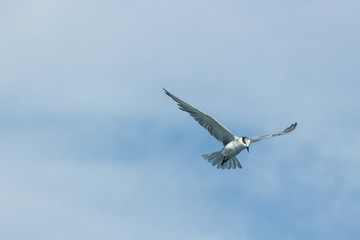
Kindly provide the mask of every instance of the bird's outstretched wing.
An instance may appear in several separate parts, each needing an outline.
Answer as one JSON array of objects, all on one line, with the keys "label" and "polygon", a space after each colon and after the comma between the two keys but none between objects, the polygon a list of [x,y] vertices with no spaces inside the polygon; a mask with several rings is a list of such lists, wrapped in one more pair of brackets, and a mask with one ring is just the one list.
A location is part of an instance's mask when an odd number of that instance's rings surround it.
[{"label": "bird's outstretched wing", "polygon": [[163,89],[167,95],[171,97],[172,99],[178,103],[180,109],[184,111],[189,113],[195,120],[199,122],[199,124],[209,131],[209,133],[213,136],[218,140],[224,144],[224,146],[235,139],[234,135],[226,128],[220,123],[216,120],[205,113],[195,108],[183,101],[178,98],[163,88]]},{"label": "bird's outstretched wing", "polygon": [[292,131],[296,128],[297,124],[297,122],[296,122],[291,125],[291,126],[287,128],[283,131],[275,134],[266,135],[262,136],[258,136],[250,138],[251,142],[256,142],[263,139],[277,136],[283,135],[288,133]]}]

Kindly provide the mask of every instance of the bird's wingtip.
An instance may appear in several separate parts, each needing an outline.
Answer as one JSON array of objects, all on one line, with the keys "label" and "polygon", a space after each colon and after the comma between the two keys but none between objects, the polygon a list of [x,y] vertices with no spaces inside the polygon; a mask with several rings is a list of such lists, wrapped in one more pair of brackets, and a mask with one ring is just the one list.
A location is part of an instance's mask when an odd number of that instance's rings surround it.
[{"label": "bird's wingtip", "polygon": [[162,88],[167,95],[169,93],[163,86]]},{"label": "bird's wingtip", "polygon": [[294,130],[297,126],[297,122],[296,122],[292,124],[289,128],[290,131]]}]

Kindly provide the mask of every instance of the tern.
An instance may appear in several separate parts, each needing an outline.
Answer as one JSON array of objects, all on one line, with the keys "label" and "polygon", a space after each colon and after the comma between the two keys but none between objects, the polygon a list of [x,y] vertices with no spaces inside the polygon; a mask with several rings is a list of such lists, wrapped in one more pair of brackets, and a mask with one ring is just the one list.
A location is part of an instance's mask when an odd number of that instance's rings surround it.
[{"label": "tern", "polygon": [[216,165],[218,169],[231,169],[242,168],[241,164],[236,157],[236,155],[246,148],[249,153],[249,147],[251,143],[257,142],[263,139],[279,136],[286,134],[294,130],[297,125],[297,121],[283,131],[275,134],[271,134],[262,136],[250,137],[239,137],[234,135],[225,127],[219,122],[215,119],[203,112],[193,107],[187,103],[178,98],[165,89],[163,88],[164,92],[176,102],[178,103],[179,109],[189,113],[200,125],[209,131],[209,133],[224,145],[223,149],[219,151],[202,155],[202,157],[210,162],[214,166]]}]

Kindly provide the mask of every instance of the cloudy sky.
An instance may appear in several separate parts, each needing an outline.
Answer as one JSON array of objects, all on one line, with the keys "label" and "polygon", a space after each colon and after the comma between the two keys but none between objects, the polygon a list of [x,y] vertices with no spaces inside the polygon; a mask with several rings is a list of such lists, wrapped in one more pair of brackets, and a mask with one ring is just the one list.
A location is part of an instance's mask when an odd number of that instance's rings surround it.
[{"label": "cloudy sky", "polygon": [[[205,240],[240,239],[359,239],[360,205],[360,94],[359,68],[360,56],[360,2],[356,0],[330,0],[296,1],[292,0],[184,1],[51,0],[21,1],[0,1],[0,239],[130,239],[188,239]],[[185,113],[178,110],[176,104],[163,93],[162,87],[219,120],[236,135],[247,137],[277,132],[298,121],[298,128],[291,134],[251,145],[250,153],[242,152],[238,157],[244,169],[220,171],[201,158],[202,154],[220,150],[222,146]]]}]

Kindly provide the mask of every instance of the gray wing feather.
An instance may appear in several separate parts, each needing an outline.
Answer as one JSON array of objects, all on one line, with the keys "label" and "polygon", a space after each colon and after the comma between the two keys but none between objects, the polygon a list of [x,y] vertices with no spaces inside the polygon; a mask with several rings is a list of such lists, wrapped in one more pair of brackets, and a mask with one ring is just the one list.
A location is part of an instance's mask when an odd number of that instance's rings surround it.
[{"label": "gray wing feather", "polygon": [[256,142],[263,139],[277,136],[283,135],[288,133],[292,131],[296,128],[297,124],[297,122],[295,122],[295,123],[291,125],[291,126],[287,128],[283,131],[275,134],[266,135],[262,136],[258,136],[250,138],[251,142]]},{"label": "gray wing feather", "polygon": [[163,88],[163,89],[168,96],[178,103],[179,109],[189,113],[201,126],[208,130],[211,135],[224,144],[224,146],[235,139],[234,135],[226,128],[220,123],[216,120],[205,113],[193,107],[175,96]]}]

